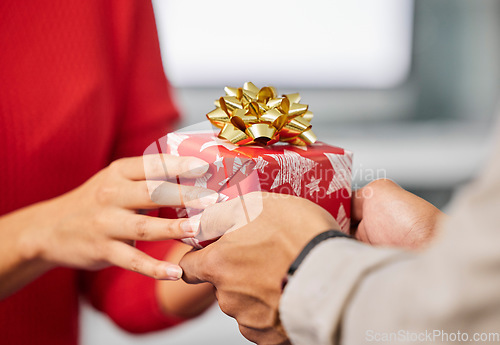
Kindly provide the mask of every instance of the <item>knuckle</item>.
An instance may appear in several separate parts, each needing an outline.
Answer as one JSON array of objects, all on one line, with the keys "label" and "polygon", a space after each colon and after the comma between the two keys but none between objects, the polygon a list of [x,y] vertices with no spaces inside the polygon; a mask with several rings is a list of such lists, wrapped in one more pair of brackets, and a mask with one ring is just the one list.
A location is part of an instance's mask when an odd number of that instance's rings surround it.
[{"label": "knuckle", "polygon": [[181,231],[180,223],[183,221],[179,219],[172,220],[168,219],[166,219],[166,231],[167,233],[172,235],[183,234],[182,229]]},{"label": "knuckle", "polygon": [[134,225],[134,232],[137,237],[137,239],[142,240],[149,238],[148,223],[146,219],[142,217],[135,221]]},{"label": "knuckle", "polygon": [[234,309],[234,307],[229,298],[223,294],[219,294],[218,297],[218,303],[221,310],[222,311],[227,315],[234,318],[236,317],[236,313]]},{"label": "knuckle", "polygon": [[161,157],[160,155],[154,155],[156,156],[152,156],[147,167],[149,168],[151,173],[156,176],[158,176],[163,172],[163,168],[162,164]]},{"label": "knuckle", "polygon": [[106,213],[101,210],[94,213],[93,217],[90,218],[90,222],[92,229],[92,230],[97,231],[108,228],[107,227],[108,221],[108,216],[107,218],[105,214]]},{"label": "knuckle", "polygon": [[108,255],[109,251],[109,247],[107,243],[104,241],[95,240],[92,244],[92,257],[94,262],[99,263],[110,263],[110,260]]},{"label": "knuckle", "polygon": [[119,173],[121,171],[121,167],[123,163],[123,158],[121,159],[119,159],[112,162],[110,164],[108,167],[109,172],[113,174]]},{"label": "knuckle", "polygon": [[184,256],[179,263],[184,272],[184,278],[187,279],[187,282],[200,281],[208,281],[217,287],[218,280],[214,278],[215,276],[213,271],[219,270],[219,268],[214,269],[211,264],[207,259],[206,248],[202,250],[195,253],[189,253]]},{"label": "knuckle", "polygon": [[102,204],[106,204],[113,200],[115,198],[116,194],[116,188],[113,187],[108,185],[102,185],[97,188],[96,195],[97,201]]},{"label": "knuckle", "polygon": [[[221,204],[213,204],[215,205],[211,205],[204,209],[203,213],[201,215],[201,228],[204,229],[211,229],[216,228],[217,222],[217,220],[220,220],[223,213],[219,212],[220,208],[225,206],[221,206]],[[234,214],[233,213],[228,210],[228,213]]]},{"label": "knuckle", "polygon": [[261,321],[255,325],[261,329],[272,329],[277,323],[277,314],[273,313],[268,310],[264,311],[260,311],[259,315],[265,314],[264,315],[256,321]]},{"label": "knuckle", "polygon": [[163,275],[160,268],[158,267],[154,267],[156,268],[153,268],[151,273],[151,277],[157,280],[161,278],[162,278]]},{"label": "knuckle", "polygon": [[244,337],[248,340],[254,342],[256,342],[253,336],[253,332],[248,328],[246,326],[239,324],[239,330],[243,337]]},{"label": "knuckle", "polygon": [[222,258],[217,251],[212,250],[205,253],[202,258],[201,263],[201,269],[204,273],[204,275],[208,280],[216,285],[221,281],[217,273],[218,272],[224,272],[225,262]]},{"label": "knuckle", "polygon": [[144,259],[140,256],[136,254],[137,255],[133,255],[130,259],[129,269],[134,272],[143,272],[144,264]]},{"label": "knuckle", "polygon": [[369,183],[367,186],[368,188],[368,186],[372,188],[378,189],[379,188],[386,188],[388,187],[397,185],[395,182],[389,179],[382,178],[384,179],[378,179]]},{"label": "knuckle", "polygon": [[95,252],[95,260],[100,263],[111,263],[111,261],[107,253],[107,246],[105,245],[100,246],[98,245]]},{"label": "knuckle", "polygon": [[166,177],[167,173],[165,170],[164,164],[163,163],[162,156],[158,154],[154,155],[151,155],[144,159],[144,167],[146,174],[146,176],[159,177]]}]

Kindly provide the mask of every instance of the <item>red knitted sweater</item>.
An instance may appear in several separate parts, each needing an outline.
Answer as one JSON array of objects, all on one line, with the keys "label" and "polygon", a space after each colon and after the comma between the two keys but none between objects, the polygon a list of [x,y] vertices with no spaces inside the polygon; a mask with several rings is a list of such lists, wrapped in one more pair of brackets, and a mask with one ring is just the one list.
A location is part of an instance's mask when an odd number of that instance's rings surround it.
[{"label": "red knitted sweater", "polygon": [[[124,156],[141,155],[148,145],[171,129],[179,116],[170,98],[161,62],[157,35],[151,3],[137,0],[45,0],[25,1],[5,0],[0,3],[0,215],[37,202],[57,196],[78,186],[113,160]],[[0,344],[16,345],[31,344],[43,345],[78,344],[79,296],[85,295],[94,306],[110,315],[119,325],[132,332],[142,332],[166,327],[181,321],[161,315],[154,294],[154,280],[115,267],[91,274],[63,268],[51,271],[0,303]],[[158,258],[163,257],[171,243],[142,243],[137,245]]]}]

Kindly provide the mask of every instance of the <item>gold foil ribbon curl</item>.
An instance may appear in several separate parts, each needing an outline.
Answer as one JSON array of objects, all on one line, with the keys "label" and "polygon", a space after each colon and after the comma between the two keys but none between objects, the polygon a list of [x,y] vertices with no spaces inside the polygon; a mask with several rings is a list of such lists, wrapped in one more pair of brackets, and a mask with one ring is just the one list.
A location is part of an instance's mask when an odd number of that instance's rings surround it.
[{"label": "gold foil ribbon curl", "polygon": [[314,114],[308,110],[308,105],[300,104],[300,97],[298,93],[285,95],[278,97],[275,87],[258,88],[252,83],[247,81],[242,88],[225,87],[226,96],[222,97],[215,101],[216,108],[206,115],[209,121],[215,126],[221,129],[217,137],[225,139],[236,145],[245,145],[249,144],[270,145],[280,140],[295,145],[305,146],[314,143],[317,139],[311,128],[310,122]]}]

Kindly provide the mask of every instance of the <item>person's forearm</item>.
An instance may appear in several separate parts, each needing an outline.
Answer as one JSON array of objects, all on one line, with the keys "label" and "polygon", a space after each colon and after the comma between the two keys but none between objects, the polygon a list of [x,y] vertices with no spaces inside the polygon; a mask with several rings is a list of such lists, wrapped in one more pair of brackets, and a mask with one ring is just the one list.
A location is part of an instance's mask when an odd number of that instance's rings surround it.
[{"label": "person's forearm", "polygon": [[40,218],[40,214],[43,214],[43,208],[47,207],[45,203],[39,203],[10,213],[0,217],[0,300],[4,299],[30,282],[54,266],[54,265],[43,260],[40,256],[40,250],[37,241],[37,231],[41,231],[42,227],[46,226],[46,222]]},{"label": "person's forearm", "polygon": [[[353,239],[333,238],[318,244],[305,258],[286,286],[280,302],[280,318],[292,343],[296,345],[326,345],[339,344],[340,326],[344,323],[343,314],[359,284],[368,274],[394,261],[405,260],[410,254],[399,250],[374,248]],[[390,285],[392,289],[392,282],[388,281],[385,283]]]},{"label": "person's forearm", "polygon": [[[487,189],[482,199],[474,195],[456,204],[456,209],[433,244],[425,252],[393,254],[388,249],[368,246],[348,239],[334,239],[315,248],[306,258],[286,287],[280,304],[280,317],[293,343],[297,345],[314,343],[319,345],[342,344],[369,344],[391,336],[403,334],[403,338],[411,332],[421,334],[444,331],[449,333],[464,332],[471,336],[476,333],[498,332],[498,321],[500,317],[500,265],[498,211],[500,204],[500,193],[497,198],[491,188]],[[481,192],[477,186],[470,191]]]},{"label": "person's forearm", "polygon": [[[453,204],[449,218],[443,223],[436,239],[426,251],[406,262],[394,261],[362,277],[359,284],[351,288],[352,293],[342,316],[342,344],[373,343],[385,336],[389,336],[397,332],[400,343],[412,343],[411,335],[431,334],[430,339],[425,337],[425,342],[447,343],[460,332],[466,337],[456,338],[460,342],[474,341],[473,337],[478,334],[492,336],[488,342],[498,343],[500,332],[498,326],[500,318],[500,253],[499,249],[500,237],[499,227],[500,221],[500,141],[489,163],[477,181],[468,187]],[[451,336],[447,339],[438,336],[445,333]]]}]

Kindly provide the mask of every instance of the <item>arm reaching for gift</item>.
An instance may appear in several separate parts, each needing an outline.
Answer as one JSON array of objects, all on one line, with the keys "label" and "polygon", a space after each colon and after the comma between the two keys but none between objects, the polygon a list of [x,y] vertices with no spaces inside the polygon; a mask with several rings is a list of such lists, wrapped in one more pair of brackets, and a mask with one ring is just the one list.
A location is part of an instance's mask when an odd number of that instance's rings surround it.
[{"label": "arm reaching for gift", "polygon": [[[203,249],[187,253],[180,263],[184,271],[184,280],[190,283],[211,282],[215,287],[219,304],[223,312],[237,319],[242,334],[251,341],[268,344],[287,344],[287,338],[279,319],[278,310],[283,284],[289,267],[298,254],[309,241],[318,234],[326,230],[334,229],[338,230],[339,226],[335,220],[327,211],[308,200],[288,195],[254,192],[224,203],[213,205],[205,210],[201,219],[201,228],[224,229],[229,230],[222,238]],[[247,213],[252,220],[247,222]]]},{"label": "arm reaching for gift", "polygon": [[[286,344],[288,336],[281,322],[282,318],[279,311],[283,284],[289,267],[308,242],[318,234],[327,230],[341,229],[328,212],[311,202],[300,198],[268,193],[250,193],[242,198],[211,206],[205,210],[201,219],[201,226],[213,229],[230,229],[221,239],[204,249],[186,254],[180,264],[184,271],[184,280],[190,283],[211,282],[216,287],[218,301],[222,310],[237,320],[242,334],[250,340],[260,344]],[[437,220],[441,213],[435,207],[401,188],[391,181],[381,180],[372,183],[355,193],[353,200],[354,234],[361,240],[378,244],[414,248],[421,247],[433,238]],[[378,251],[373,247],[372,260],[364,261],[364,268],[375,267],[388,258],[399,256],[401,251],[385,249]],[[321,276],[321,271],[329,272],[329,268],[342,263],[349,267],[348,259],[340,255],[334,259],[325,258],[323,262],[316,262],[314,273]],[[338,239],[326,241],[336,242],[354,250],[364,251],[368,247],[352,239]],[[288,321],[296,316],[300,320],[300,311],[290,310],[284,317]],[[254,215],[249,223],[246,219],[247,212]],[[303,344],[317,343],[310,339]],[[314,294],[310,291],[307,295],[312,298]],[[310,282],[314,283],[314,277],[310,277]],[[260,208],[260,213],[254,212]]]}]

